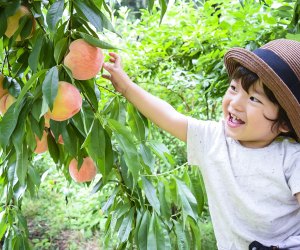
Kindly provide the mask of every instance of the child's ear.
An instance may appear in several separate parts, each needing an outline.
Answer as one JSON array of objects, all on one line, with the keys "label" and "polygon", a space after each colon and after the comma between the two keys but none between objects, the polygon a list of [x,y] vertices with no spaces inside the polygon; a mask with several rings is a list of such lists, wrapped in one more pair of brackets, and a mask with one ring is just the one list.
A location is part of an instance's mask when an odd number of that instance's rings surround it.
[{"label": "child's ear", "polygon": [[290,130],[288,126],[284,121],[279,127],[279,131],[282,133],[286,133],[290,132]]}]

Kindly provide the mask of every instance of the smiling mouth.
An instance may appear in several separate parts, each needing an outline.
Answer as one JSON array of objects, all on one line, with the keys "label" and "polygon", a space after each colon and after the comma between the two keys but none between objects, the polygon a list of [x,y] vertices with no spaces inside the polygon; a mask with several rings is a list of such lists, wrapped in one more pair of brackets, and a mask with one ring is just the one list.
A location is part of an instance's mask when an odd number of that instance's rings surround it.
[{"label": "smiling mouth", "polygon": [[229,117],[228,121],[232,124],[237,125],[245,124],[245,122],[236,116],[231,113],[229,113]]}]

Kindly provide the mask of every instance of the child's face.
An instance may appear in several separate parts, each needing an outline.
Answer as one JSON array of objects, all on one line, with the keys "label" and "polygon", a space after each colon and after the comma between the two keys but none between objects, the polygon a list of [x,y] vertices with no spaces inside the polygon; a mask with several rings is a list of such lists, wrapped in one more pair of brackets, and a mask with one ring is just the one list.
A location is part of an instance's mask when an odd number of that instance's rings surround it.
[{"label": "child's face", "polygon": [[270,101],[264,92],[262,83],[259,81],[252,85],[249,89],[248,93],[243,89],[239,79],[237,80],[232,80],[228,89],[223,99],[222,105],[225,122],[225,131],[226,135],[240,142],[243,146],[253,148],[258,148],[266,146],[272,142],[278,135],[281,131],[280,127],[278,131],[274,131],[276,125],[272,131],[273,120],[277,119],[279,107]]}]

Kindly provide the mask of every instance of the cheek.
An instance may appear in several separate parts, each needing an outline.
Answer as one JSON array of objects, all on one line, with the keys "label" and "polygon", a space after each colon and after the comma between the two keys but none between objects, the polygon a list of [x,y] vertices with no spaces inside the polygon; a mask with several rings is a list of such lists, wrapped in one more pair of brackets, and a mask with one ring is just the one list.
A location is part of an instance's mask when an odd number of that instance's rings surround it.
[{"label": "cheek", "polygon": [[229,99],[227,95],[228,94],[225,94],[222,100],[222,109],[224,114],[228,112],[227,110],[229,103]]}]

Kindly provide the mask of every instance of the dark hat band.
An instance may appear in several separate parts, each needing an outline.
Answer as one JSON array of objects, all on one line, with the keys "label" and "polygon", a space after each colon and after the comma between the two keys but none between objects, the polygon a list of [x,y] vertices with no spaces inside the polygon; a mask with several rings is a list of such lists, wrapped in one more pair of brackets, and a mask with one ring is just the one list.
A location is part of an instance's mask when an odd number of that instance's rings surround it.
[{"label": "dark hat band", "polygon": [[300,95],[299,80],[294,72],[287,63],[276,54],[272,51],[267,49],[257,49],[252,52],[255,54],[259,57],[272,68],[274,72],[278,75],[287,86],[293,94],[300,104]]}]

